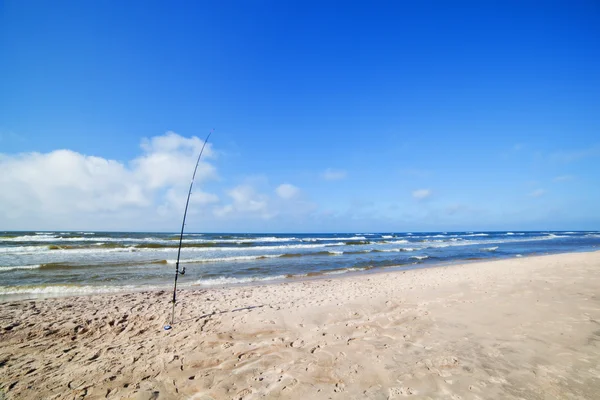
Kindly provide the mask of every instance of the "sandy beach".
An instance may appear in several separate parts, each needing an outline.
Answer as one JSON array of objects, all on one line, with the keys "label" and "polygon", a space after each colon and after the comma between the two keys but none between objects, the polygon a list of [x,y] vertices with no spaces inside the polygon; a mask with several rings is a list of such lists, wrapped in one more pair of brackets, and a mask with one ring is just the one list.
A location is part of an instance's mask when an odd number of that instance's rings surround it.
[{"label": "sandy beach", "polygon": [[113,398],[150,399],[184,398],[195,399],[391,399],[408,397],[426,399],[594,399],[600,391],[600,252],[542,256],[259,286],[181,290],[173,330],[162,330],[170,314],[169,293],[149,292],[0,303],[0,399],[90,399]]}]

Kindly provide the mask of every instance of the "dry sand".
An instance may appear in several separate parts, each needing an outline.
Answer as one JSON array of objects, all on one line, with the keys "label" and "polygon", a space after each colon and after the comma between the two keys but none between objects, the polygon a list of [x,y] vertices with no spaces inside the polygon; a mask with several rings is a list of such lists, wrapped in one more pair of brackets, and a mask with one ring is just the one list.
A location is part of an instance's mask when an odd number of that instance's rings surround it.
[{"label": "dry sand", "polygon": [[599,399],[600,391],[600,252],[544,256],[273,285],[180,291],[176,324],[172,331],[162,330],[170,310],[169,293],[152,292],[0,303],[0,398],[16,399],[131,398],[250,399],[269,398],[318,399],[393,399],[397,398],[448,399]]}]

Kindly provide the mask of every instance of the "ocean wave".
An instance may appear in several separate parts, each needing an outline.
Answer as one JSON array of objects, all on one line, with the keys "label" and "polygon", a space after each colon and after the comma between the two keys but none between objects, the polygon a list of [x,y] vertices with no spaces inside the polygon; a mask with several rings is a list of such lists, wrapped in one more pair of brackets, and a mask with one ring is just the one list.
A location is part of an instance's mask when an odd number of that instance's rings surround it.
[{"label": "ocean wave", "polygon": [[342,274],[350,272],[364,271],[372,268],[370,267],[348,267],[346,268],[339,268],[328,270],[312,271],[307,273],[297,274],[290,274],[286,275],[286,278],[293,278],[312,277],[316,277],[328,275],[333,275]]},{"label": "ocean wave", "polygon": [[491,252],[495,251],[500,247],[496,246],[494,246],[492,247],[482,248],[479,250],[484,251]]},{"label": "ocean wave", "polygon": [[423,260],[429,258],[429,256],[428,255],[424,255],[420,256],[417,255],[409,257],[412,259]]},{"label": "ocean wave", "polygon": [[0,266],[0,272],[4,272],[14,270],[25,270],[38,269],[42,266],[40,265],[24,265],[20,266]]},{"label": "ocean wave", "polygon": [[[122,252],[142,252],[147,253],[176,252],[179,246],[170,246],[166,247],[158,245],[157,246],[149,245],[142,246],[104,243],[99,243],[88,246],[58,245],[30,246],[0,247],[0,253],[20,255],[34,253],[41,253],[48,252],[54,254],[96,254]],[[344,242],[337,243],[315,244],[298,244],[267,246],[214,247],[212,246],[184,246],[184,252],[212,252],[216,251],[220,252],[261,251],[299,249],[310,249],[331,247],[344,246]]]},{"label": "ocean wave", "polygon": [[255,277],[236,278],[230,277],[222,277],[206,279],[201,279],[196,281],[191,285],[209,286],[213,286],[226,285],[247,283],[262,282],[277,280],[282,280],[287,277],[284,275],[276,275],[278,276]]},{"label": "ocean wave", "polygon": [[142,290],[152,290],[160,288],[156,286],[136,286],[132,285],[116,286],[73,285],[39,285],[17,286],[0,286],[0,296],[5,295],[23,294],[40,295],[72,295],[95,294],[100,294],[115,293],[127,291]]},{"label": "ocean wave", "polygon": [[216,242],[223,243],[233,242],[238,243],[244,243],[267,242],[284,242],[297,241],[298,239],[294,237],[286,237],[282,238],[274,237],[258,237],[254,238],[250,238],[228,239],[223,239],[215,240]]},{"label": "ocean wave", "polygon": [[[261,260],[265,259],[282,258],[308,257],[313,256],[331,256],[345,254],[345,252],[339,251],[321,251],[319,252],[295,253],[272,254],[250,255],[226,257],[209,258],[189,259],[181,259],[179,263],[208,263],[225,262],[246,261]],[[177,260],[173,259],[164,261],[169,264],[175,264]]]},{"label": "ocean wave", "polygon": [[[281,257],[283,254],[276,254],[274,255],[254,255],[244,256],[222,257],[214,258],[192,259],[180,259],[180,263],[207,263],[224,262],[247,261],[257,260],[264,259]],[[169,259],[165,261],[169,264],[175,264],[177,260]]]},{"label": "ocean wave", "polygon": [[9,238],[2,238],[0,241],[9,242],[96,242],[100,241],[105,242],[168,242],[165,240],[151,237],[141,238],[126,238],[104,237],[90,237],[78,236],[62,237],[54,235],[49,235],[45,236],[41,235],[26,235],[22,236],[17,236]]},{"label": "ocean wave", "polygon": [[404,239],[400,239],[398,240],[394,240],[389,242],[389,243],[396,244],[400,244],[409,243],[409,241]]},{"label": "ocean wave", "polygon": [[48,251],[47,246],[13,246],[9,247],[0,247],[0,253],[7,254],[28,254],[38,252]]},{"label": "ocean wave", "polygon": [[508,232],[504,235],[514,235],[514,233],[512,232]]},{"label": "ocean wave", "polygon": [[59,239],[59,237],[54,235],[40,234],[34,235],[25,235],[21,236],[3,237],[0,241],[7,242],[15,242],[36,241],[51,241]]},{"label": "ocean wave", "polygon": [[143,266],[157,264],[167,264],[168,260],[160,260],[157,259],[153,260],[130,260],[108,261],[99,261],[94,263],[93,261],[87,262],[86,261],[56,262],[45,263],[39,265],[39,269],[43,271],[69,269],[95,268],[116,267],[122,267]]},{"label": "ocean wave", "polygon": [[414,248],[394,248],[390,249],[377,249],[371,250],[369,251],[376,252],[411,252],[417,250]]},{"label": "ocean wave", "polygon": [[306,242],[328,241],[343,241],[362,240],[366,240],[366,236],[353,236],[351,237],[324,237],[306,238],[302,238],[301,241]]},{"label": "ocean wave", "polygon": [[353,241],[348,241],[344,242],[344,244],[349,246],[360,245],[366,245],[376,243],[374,242],[363,240],[355,240]]},{"label": "ocean wave", "polygon": [[346,273],[351,272],[365,271],[368,268],[354,267],[350,267],[348,268],[342,268],[333,270],[323,271],[322,270],[322,275],[333,275]]},{"label": "ocean wave", "polygon": [[489,234],[485,233],[473,233],[469,234],[463,235],[460,236],[474,237],[485,236],[489,236]]}]

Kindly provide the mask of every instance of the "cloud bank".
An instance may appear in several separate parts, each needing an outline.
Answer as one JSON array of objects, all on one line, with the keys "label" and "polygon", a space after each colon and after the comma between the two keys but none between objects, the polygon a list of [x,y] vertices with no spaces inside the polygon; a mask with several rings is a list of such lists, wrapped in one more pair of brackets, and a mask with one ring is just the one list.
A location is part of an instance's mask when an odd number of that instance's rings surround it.
[{"label": "cloud bank", "polygon": [[[171,227],[173,222],[181,217],[185,203],[191,176],[198,154],[204,142],[196,137],[187,138],[172,132],[141,140],[141,155],[126,162],[88,155],[64,149],[43,153],[0,154],[0,225],[6,229],[140,229],[140,224],[144,224],[143,229]],[[218,229],[218,220],[235,218],[268,219],[281,214],[294,214],[288,210],[307,209],[300,197],[301,190],[290,183],[282,183],[270,194],[261,192],[250,183],[244,183],[225,190],[221,195],[204,191],[205,183],[219,179],[214,162],[217,155],[209,142],[198,167],[194,188],[190,201],[190,214],[203,213],[203,222],[210,222]]]}]

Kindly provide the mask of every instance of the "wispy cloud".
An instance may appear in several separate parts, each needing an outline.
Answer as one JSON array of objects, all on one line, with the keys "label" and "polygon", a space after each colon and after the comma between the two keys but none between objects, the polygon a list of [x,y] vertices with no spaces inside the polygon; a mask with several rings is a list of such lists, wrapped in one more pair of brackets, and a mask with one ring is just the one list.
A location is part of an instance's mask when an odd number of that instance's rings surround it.
[{"label": "wispy cloud", "polygon": [[556,182],[563,182],[570,181],[574,179],[574,176],[572,175],[562,175],[555,177],[553,180]]},{"label": "wispy cloud", "polygon": [[329,181],[341,180],[346,178],[347,177],[347,173],[345,170],[328,168],[321,175],[322,179]]},{"label": "wispy cloud", "polygon": [[417,200],[420,201],[430,198],[432,194],[432,190],[428,189],[419,189],[412,192],[412,197]]},{"label": "wispy cloud", "polygon": [[227,192],[232,201],[228,204],[215,208],[214,212],[217,217],[227,217],[252,216],[267,219],[274,217],[276,214],[269,205],[269,200],[268,196],[257,192],[256,189],[249,184],[243,184],[235,187]]},{"label": "wispy cloud", "polygon": [[546,194],[546,190],[540,188],[533,191],[528,194],[531,197],[538,198]]},{"label": "wispy cloud", "polygon": [[600,145],[596,145],[586,149],[568,150],[555,152],[550,154],[549,158],[551,161],[563,163],[569,163],[592,157],[600,157]]},{"label": "wispy cloud", "polygon": [[283,199],[290,199],[294,198],[298,196],[300,191],[297,187],[291,184],[287,183],[279,185],[276,189],[276,192],[279,197]]}]

